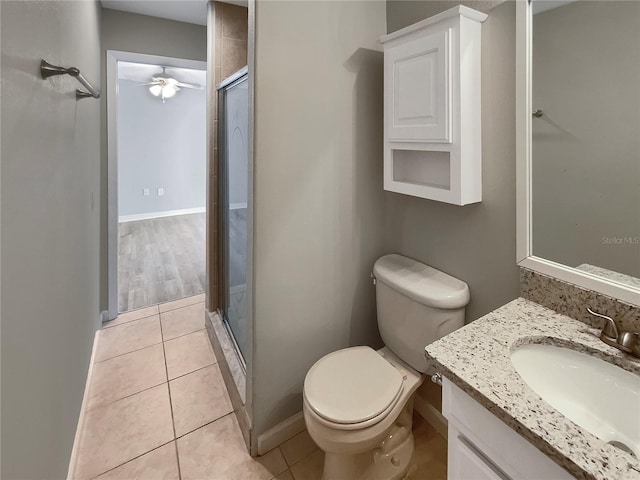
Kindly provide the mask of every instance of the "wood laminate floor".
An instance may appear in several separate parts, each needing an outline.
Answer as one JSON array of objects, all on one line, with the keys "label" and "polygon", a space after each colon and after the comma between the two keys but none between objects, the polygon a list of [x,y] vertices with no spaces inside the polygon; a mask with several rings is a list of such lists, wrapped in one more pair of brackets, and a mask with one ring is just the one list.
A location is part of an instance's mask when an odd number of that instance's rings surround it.
[{"label": "wood laminate floor", "polygon": [[119,311],[123,312],[203,293],[205,286],[205,213],[200,213],[119,223],[118,269]]}]

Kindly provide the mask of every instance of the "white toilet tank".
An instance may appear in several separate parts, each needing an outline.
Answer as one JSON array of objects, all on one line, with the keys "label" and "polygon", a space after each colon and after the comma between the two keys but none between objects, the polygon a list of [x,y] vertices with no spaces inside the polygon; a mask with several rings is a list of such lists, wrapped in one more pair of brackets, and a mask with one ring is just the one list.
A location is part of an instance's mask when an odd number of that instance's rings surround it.
[{"label": "white toilet tank", "polygon": [[380,333],[385,345],[401,359],[418,371],[425,372],[427,368],[424,352],[425,346],[450,333],[464,325],[464,312],[470,298],[469,290],[466,283],[431,267],[401,255],[391,254],[381,257],[375,264],[377,317]]}]

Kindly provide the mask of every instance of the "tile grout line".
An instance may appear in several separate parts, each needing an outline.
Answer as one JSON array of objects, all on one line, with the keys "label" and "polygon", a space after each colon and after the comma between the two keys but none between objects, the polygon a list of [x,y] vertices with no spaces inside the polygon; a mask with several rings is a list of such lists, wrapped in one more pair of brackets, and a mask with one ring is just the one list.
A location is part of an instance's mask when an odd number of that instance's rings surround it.
[{"label": "tile grout line", "polygon": [[183,434],[182,434],[178,437],[176,437],[176,441],[183,438],[188,435],[193,433],[214,423],[230,415],[235,413],[236,412],[232,410],[232,411],[225,414],[200,426]]},{"label": "tile grout line", "polygon": [[[93,362],[95,364],[101,363],[132,353],[137,352],[146,348],[152,347],[166,342],[170,342],[176,339],[184,337],[204,330],[206,331],[206,327],[205,327],[198,330],[177,336],[171,338],[167,340],[163,340],[160,342],[148,345],[144,347],[138,348],[125,353],[123,353],[101,360]],[[161,331],[162,333],[162,326],[160,320]],[[218,363],[217,360],[213,363]]]},{"label": "tile grout line", "polygon": [[174,447],[176,458],[177,465],[178,469],[178,480],[182,480],[182,475],[181,471],[179,453],[177,439],[174,439]]},{"label": "tile grout line", "polygon": [[197,330],[179,335],[174,337],[169,338],[165,340],[162,341],[164,342],[169,342],[178,338],[180,338],[190,334],[202,331],[202,330],[206,330],[206,326],[203,327]]},{"label": "tile grout line", "polygon": [[127,355],[131,353],[138,352],[147,348],[153,347],[161,344],[164,342],[157,342],[159,343],[154,343],[143,347],[137,348],[128,352],[119,354],[102,360],[96,361],[93,363],[96,364],[103,363],[107,361]]},{"label": "tile grout line", "polygon": [[148,451],[134,457],[128,460],[97,475],[91,478],[91,480],[95,480],[99,477],[133,461],[137,460],[143,456],[155,451],[175,441],[175,438],[154,448]]},{"label": "tile grout line", "polygon": [[206,368],[213,367],[211,366],[217,365],[217,361],[216,363],[213,363],[205,365],[196,369],[183,374],[177,376],[168,380],[169,383],[184,377],[193,373],[199,372],[200,371]]},{"label": "tile grout line", "polygon": [[179,307],[174,308],[161,312],[159,306],[171,302],[175,302],[201,295],[206,294],[203,291],[202,293],[190,296],[184,297],[153,305],[151,305],[137,309],[123,312],[118,312],[125,315],[135,311],[150,308],[156,306],[158,311],[154,314],[148,315],[130,320],[125,321],[112,325],[108,325],[109,322],[117,321],[117,318],[106,322],[103,322],[100,329],[106,329],[122,325],[147,318],[164,313],[172,312],[172,311],[206,302],[205,300],[199,301]]},{"label": "tile grout line", "polygon": [[96,405],[88,409],[87,412],[93,411],[99,408],[105,407],[111,405],[120,401],[131,397],[140,393],[146,392],[154,388],[156,388],[168,382],[167,380],[162,382],[143,389],[108,402]]},{"label": "tile grout line", "polygon": [[[164,314],[178,310],[183,308],[192,307],[201,303],[205,303],[205,300],[201,300],[193,303],[192,304],[188,304],[178,307],[163,311],[159,311],[159,314]],[[186,298],[190,298],[188,297],[183,297]]]},{"label": "tile grout line", "polygon": [[161,338],[163,339],[162,343],[164,362],[165,366],[165,370],[167,381],[167,387],[169,398],[171,417],[172,426],[173,430],[173,438],[176,443],[175,444],[176,458],[178,470],[179,480],[183,479],[181,471],[179,454],[177,444],[176,430],[175,423],[174,412],[171,393],[171,387],[169,383],[169,379],[168,370],[165,347],[164,335],[162,327],[162,322],[160,321]]},{"label": "tile grout line", "polygon": [[[136,318],[131,320],[123,321],[119,323],[111,325],[108,325],[109,322],[105,322],[102,324],[100,329],[103,330],[116,327],[121,325],[125,325],[133,322],[146,319],[160,314],[159,310],[157,313],[153,313],[153,314],[142,317]],[[109,321],[112,322],[118,320],[116,319]]]},{"label": "tile grout line", "polygon": [[[308,458],[312,455],[316,453],[320,448],[316,446],[316,448],[310,453],[302,458],[291,464],[289,464],[289,463],[281,449],[281,452],[286,464],[287,464],[288,468],[289,469],[290,469],[297,465]],[[281,446],[276,447],[280,449]]]}]

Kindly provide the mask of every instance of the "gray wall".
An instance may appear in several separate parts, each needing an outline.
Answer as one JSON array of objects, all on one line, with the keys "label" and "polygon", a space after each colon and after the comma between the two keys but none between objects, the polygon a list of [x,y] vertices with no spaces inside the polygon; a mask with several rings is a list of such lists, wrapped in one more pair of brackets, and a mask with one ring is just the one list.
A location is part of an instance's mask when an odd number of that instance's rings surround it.
[{"label": "gray wall", "polygon": [[631,243],[605,243],[602,238],[640,237],[640,67],[640,2],[577,2],[533,16],[533,108],[544,110],[544,117],[533,120],[533,251],[535,255],[572,266],[588,263],[640,278],[640,245]]},{"label": "gray wall", "polygon": [[376,324],[374,289],[369,276],[374,262],[383,252],[382,134],[383,58],[378,38],[385,33],[385,4],[381,2],[301,2],[256,2],[255,130],[254,272],[255,298],[253,376],[254,436],[301,410],[303,381],[309,367],[324,354],[354,344],[380,345]]},{"label": "gray wall", "polygon": [[[482,107],[483,198],[481,203],[462,207],[386,192],[385,197],[385,250],[405,255],[442,270],[468,283],[471,293],[471,301],[467,309],[466,319],[469,323],[519,295],[519,275],[516,263],[515,108],[515,2],[497,6],[500,2],[463,2],[468,6],[489,12],[489,16],[482,26]],[[387,0],[387,31],[392,32],[456,5],[461,2],[401,1]]]},{"label": "gray wall", "polygon": [[387,10],[387,31],[390,33],[434,15],[454,6],[461,4],[486,13],[496,6],[504,2],[506,0],[466,0],[462,1],[450,0],[386,0]]},{"label": "gray wall", "polygon": [[[114,50],[195,60],[206,61],[207,42],[206,27],[192,24],[107,9],[103,9],[101,22],[102,44],[102,84],[106,86],[106,74],[105,59],[107,50]],[[108,309],[107,284],[107,147],[106,95],[103,95],[101,103],[102,108],[101,161],[101,233],[100,258],[101,278],[100,303],[103,310]]]},{"label": "gray wall", "polygon": [[87,1],[48,2],[2,1],[1,5],[2,85],[1,173],[2,259],[1,309],[2,323],[1,357],[2,479],[37,479],[66,477],[88,369],[95,330],[99,323],[99,242],[100,102],[94,99],[75,100],[76,81],[69,76],[46,80],[39,78],[39,63],[42,57],[53,63],[79,67],[87,78],[100,88],[99,3]]},{"label": "gray wall", "polygon": [[[160,98],[152,95],[147,87],[141,86],[136,82],[121,79],[118,83],[118,197],[119,216],[205,207],[206,201],[206,93],[204,89],[200,90],[184,88],[163,104]],[[157,191],[159,187],[164,188],[164,195],[159,197]],[[149,188],[149,196],[143,196],[143,188]]]},{"label": "gray wall", "polygon": [[116,50],[153,55],[157,55],[202,61],[206,61],[206,26],[198,25],[108,9],[102,9],[102,50]]}]

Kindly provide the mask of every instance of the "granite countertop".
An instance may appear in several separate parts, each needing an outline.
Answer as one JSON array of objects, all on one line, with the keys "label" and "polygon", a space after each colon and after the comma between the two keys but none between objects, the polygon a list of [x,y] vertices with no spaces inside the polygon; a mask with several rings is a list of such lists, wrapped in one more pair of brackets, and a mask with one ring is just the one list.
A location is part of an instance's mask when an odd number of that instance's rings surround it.
[{"label": "granite countertop", "polygon": [[640,461],[599,439],[569,420],[540,398],[516,372],[510,360],[510,351],[517,346],[528,343],[544,343],[567,347],[592,354],[640,375],[640,362],[607,345],[598,338],[599,331],[583,323],[555,312],[523,298],[519,298],[507,304],[426,347],[427,360],[441,373],[486,408],[577,478],[610,480],[615,479],[640,479]]}]

